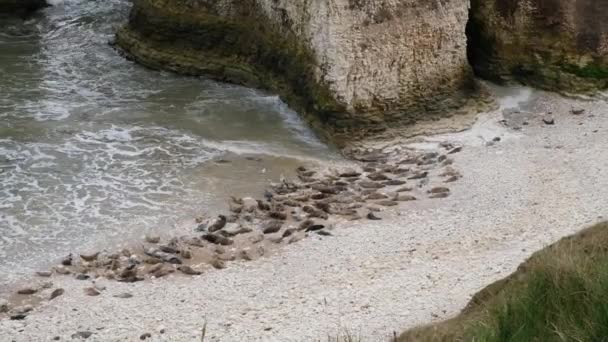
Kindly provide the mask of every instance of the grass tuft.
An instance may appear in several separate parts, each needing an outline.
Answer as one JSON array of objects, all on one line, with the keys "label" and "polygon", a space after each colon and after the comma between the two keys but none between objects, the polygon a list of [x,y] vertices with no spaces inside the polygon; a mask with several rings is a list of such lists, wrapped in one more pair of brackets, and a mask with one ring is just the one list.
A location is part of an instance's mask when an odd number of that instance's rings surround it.
[{"label": "grass tuft", "polygon": [[411,330],[401,335],[397,341],[474,341],[493,342],[564,341],[608,341],[608,223],[601,223],[570,237],[565,238],[535,254],[518,268],[514,274],[489,286],[476,295],[466,309],[458,316],[445,322]]}]

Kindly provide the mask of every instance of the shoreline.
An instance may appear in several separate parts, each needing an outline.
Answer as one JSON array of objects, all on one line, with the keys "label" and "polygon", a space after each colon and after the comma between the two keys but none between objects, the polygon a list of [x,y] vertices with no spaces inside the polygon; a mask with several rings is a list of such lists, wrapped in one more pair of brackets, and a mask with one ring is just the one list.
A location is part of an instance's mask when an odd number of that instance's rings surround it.
[{"label": "shoreline", "polygon": [[[211,340],[290,340],[297,341],[323,338],[347,328],[356,337],[358,332],[365,338],[389,336],[408,327],[451,316],[464,306],[472,292],[509,273],[533,251],[607,215],[601,189],[607,180],[600,178],[608,159],[600,147],[606,145],[606,103],[577,101],[541,92],[530,112],[512,113],[505,119],[500,111],[480,115],[480,120],[468,131],[429,137],[424,143],[436,144],[445,140],[464,145],[463,151],[454,155],[454,165],[465,177],[454,183],[451,196],[440,201],[423,200],[405,203],[383,220],[340,223],[332,232],[335,236],[309,238],[289,246],[273,256],[245,263],[231,263],[227,269],[185,279],[178,278],[130,284],[103,282],[107,289],[99,296],[89,297],[81,293],[85,283],[65,276],[55,281],[66,290],[65,295],[43,304],[23,321],[0,320],[0,333],[9,335],[25,329],[13,338],[17,341],[56,336],[68,338],[82,326],[94,333],[88,340],[133,339],[148,331],[154,340],[193,340],[199,334],[206,317]],[[550,126],[542,123],[540,113],[554,112],[556,123]],[[571,105],[585,108],[587,113],[578,117],[569,113]],[[387,148],[408,146],[397,139],[383,144]],[[133,293],[134,298],[122,299],[111,296],[122,291]],[[77,309],[81,316],[69,318],[71,309]],[[165,333],[160,334],[159,324],[166,328]],[[595,139],[588,148],[586,139]],[[38,329],[27,329],[32,323]],[[303,323],[308,329],[298,329]]]},{"label": "shoreline", "polygon": [[[278,253],[282,248],[311,236],[331,236],[336,225],[358,220],[380,220],[385,216],[392,216],[391,209],[403,202],[417,201],[423,197],[441,199],[450,196],[450,190],[445,186],[429,187],[429,178],[434,185],[448,185],[461,177],[453,167],[449,155],[460,152],[460,148],[449,144],[433,151],[418,150],[413,148],[381,149],[349,148],[347,158],[324,163],[319,160],[293,159],[299,165],[295,171],[282,170],[280,183],[271,183],[265,192],[266,199],[246,197],[233,197],[223,206],[208,209],[208,213],[222,213],[228,217],[226,227],[216,232],[199,228],[207,223],[216,221],[213,214],[199,216],[176,224],[171,233],[156,234],[154,229],[140,239],[124,243],[117,247],[100,248],[71,253],[54,266],[35,272],[36,276],[12,285],[0,293],[9,299],[0,313],[0,318],[23,319],[33,307],[55,298],[54,291],[63,291],[63,288],[55,288],[50,280],[69,277],[93,282],[93,297],[100,294],[95,283],[106,280],[132,283],[140,281],[149,281],[172,274],[186,276],[201,275],[214,268],[223,270],[229,262],[237,260],[249,261]],[[239,159],[262,162],[261,157],[235,155],[212,162],[204,168],[213,174],[215,166],[221,169],[223,164],[238,167]],[[275,229],[266,226],[280,223]],[[252,201],[254,205],[248,204],[242,201]]]}]

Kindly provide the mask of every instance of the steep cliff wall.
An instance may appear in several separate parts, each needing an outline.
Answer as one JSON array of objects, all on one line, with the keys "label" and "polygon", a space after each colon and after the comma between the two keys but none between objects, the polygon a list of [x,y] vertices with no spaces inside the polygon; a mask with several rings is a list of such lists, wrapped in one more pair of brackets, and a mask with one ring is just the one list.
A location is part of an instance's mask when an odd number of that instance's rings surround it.
[{"label": "steep cliff wall", "polygon": [[538,87],[569,92],[585,92],[608,87],[608,1],[604,0],[472,0],[471,19],[468,29],[470,58],[477,74],[483,77],[500,81],[515,79]]},{"label": "steep cliff wall", "polygon": [[438,115],[461,105],[473,87],[472,74],[467,61],[465,28],[468,17],[468,0],[139,0],[135,0],[129,24],[117,34],[117,44],[136,60],[151,67],[196,75],[204,74],[222,80],[268,89],[277,92],[292,106],[333,133],[364,134],[369,131],[380,130],[393,123],[410,123],[424,116]]},{"label": "steep cliff wall", "polygon": [[34,11],[43,7],[47,6],[46,0],[0,0],[0,14],[6,14],[21,15],[30,12]]}]

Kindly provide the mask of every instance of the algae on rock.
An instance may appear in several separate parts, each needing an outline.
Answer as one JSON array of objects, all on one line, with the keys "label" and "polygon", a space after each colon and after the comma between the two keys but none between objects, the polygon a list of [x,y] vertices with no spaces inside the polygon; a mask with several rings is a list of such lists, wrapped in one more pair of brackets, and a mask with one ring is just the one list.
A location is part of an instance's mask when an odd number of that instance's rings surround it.
[{"label": "algae on rock", "polygon": [[598,89],[608,88],[608,2],[599,0],[472,0],[470,19],[467,30],[469,41],[469,56],[474,69],[479,76],[499,82],[511,80],[515,80],[541,88],[571,93],[592,92]]}]

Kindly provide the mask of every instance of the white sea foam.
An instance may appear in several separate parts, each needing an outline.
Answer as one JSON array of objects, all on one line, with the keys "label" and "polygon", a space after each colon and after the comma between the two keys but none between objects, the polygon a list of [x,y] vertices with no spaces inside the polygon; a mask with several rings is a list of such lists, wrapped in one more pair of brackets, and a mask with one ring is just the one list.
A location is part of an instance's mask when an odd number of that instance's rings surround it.
[{"label": "white sea foam", "polygon": [[263,154],[309,158],[328,155],[327,150],[306,127],[299,117],[275,96],[235,86],[150,71],[125,60],[106,44],[114,35],[115,27],[126,19],[130,3],[126,0],[89,1],[85,0],[58,1],[41,16],[22,26],[0,33],[0,40],[18,46],[1,64],[0,99],[0,286],[18,271],[28,273],[43,260],[52,260],[74,249],[109,244],[120,244],[130,237],[141,235],[141,230],[159,227],[173,227],[184,218],[209,205],[214,191],[222,191],[223,185],[209,190],[201,167],[210,160],[226,154]]}]

